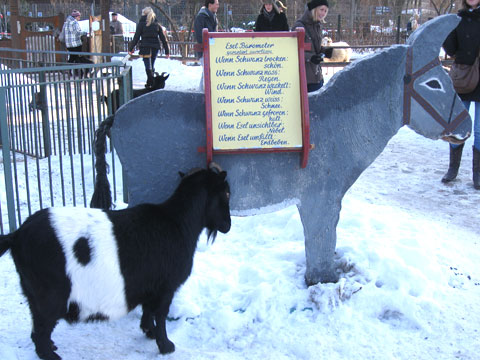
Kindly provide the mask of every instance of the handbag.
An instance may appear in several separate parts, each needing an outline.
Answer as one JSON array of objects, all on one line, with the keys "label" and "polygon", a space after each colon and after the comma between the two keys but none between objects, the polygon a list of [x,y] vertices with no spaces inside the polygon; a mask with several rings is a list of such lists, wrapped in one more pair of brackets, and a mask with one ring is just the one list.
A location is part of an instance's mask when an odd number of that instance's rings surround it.
[{"label": "handbag", "polygon": [[453,63],[449,72],[449,75],[452,81],[454,88],[458,94],[465,94],[473,92],[477,86],[479,82],[480,76],[480,59],[479,61],[480,54],[478,54],[473,64],[471,65]]},{"label": "handbag", "polygon": [[59,35],[58,38],[58,39],[61,43],[65,43],[65,24],[62,28],[62,30]]}]

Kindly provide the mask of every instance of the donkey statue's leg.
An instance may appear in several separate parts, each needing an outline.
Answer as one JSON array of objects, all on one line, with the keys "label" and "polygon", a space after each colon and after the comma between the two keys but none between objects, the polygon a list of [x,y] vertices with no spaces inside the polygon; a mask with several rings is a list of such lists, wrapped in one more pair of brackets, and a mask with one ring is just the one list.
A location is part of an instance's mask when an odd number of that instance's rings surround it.
[{"label": "donkey statue's leg", "polygon": [[305,278],[307,285],[314,285],[318,283],[334,282],[338,282],[338,275],[335,270],[334,265],[334,256],[336,244],[336,228],[338,221],[340,208],[319,209],[318,204],[315,200],[305,200],[299,207],[300,215],[304,230],[306,258],[306,269]]}]

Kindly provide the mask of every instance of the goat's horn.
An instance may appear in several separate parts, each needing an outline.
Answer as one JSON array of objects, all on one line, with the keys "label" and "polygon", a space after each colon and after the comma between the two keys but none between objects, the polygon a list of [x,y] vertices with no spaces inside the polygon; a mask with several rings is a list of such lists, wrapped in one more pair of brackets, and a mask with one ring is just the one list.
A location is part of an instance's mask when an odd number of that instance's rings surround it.
[{"label": "goat's horn", "polygon": [[219,173],[222,172],[222,169],[219,164],[216,163],[212,161],[209,165],[209,169],[214,170],[215,170]]}]

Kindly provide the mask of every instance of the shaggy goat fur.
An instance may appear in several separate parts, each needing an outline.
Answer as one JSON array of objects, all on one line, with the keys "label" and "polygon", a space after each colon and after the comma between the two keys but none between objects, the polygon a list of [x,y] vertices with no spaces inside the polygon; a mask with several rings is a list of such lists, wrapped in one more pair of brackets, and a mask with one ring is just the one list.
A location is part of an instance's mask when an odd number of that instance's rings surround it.
[{"label": "shaggy goat fur", "polygon": [[201,169],[189,175],[183,175],[182,180],[172,196],[162,204],[144,204],[118,211],[78,208],[52,208],[40,210],[28,218],[19,229],[8,235],[0,236],[0,257],[9,249],[20,277],[21,287],[28,301],[32,315],[33,327],[31,335],[38,357],[47,360],[60,360],[50,336],[60,318],[70,322],[115,319],[141,305],[147,315],[143,328],[156,340],[160,353],[165,354],[175,351],[175,346],[167,337],[165,322],[175,291],[184,283],[191,273],[194,253],[200,233],[206,228],[214,240],[218,230],[223,233],[230,231],[229,186],[225,179],[226,172],[213,169]]}]

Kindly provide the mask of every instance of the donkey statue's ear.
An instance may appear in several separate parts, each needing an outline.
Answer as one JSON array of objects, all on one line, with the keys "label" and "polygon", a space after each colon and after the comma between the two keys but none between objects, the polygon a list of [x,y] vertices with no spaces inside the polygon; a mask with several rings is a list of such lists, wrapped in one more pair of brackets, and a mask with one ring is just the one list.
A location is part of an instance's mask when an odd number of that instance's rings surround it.
[{"label": "donkey statue's ear", "polygon": [[439,55],[440,48],[448,35],[454,30],[460,21],[460,17],[454,14],[448,14],[446,15],[439,16],[427,22],[418,28],[407,40],[407,45],[413,46],[413,72],[417,71],[432,60]]}]

